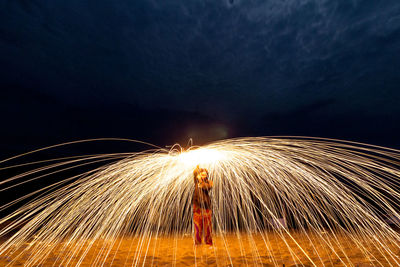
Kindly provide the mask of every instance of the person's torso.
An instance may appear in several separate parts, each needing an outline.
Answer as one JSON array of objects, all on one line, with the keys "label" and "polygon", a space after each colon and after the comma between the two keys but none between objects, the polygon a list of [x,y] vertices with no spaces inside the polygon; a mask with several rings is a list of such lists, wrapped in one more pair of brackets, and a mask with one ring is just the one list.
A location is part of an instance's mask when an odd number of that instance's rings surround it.
[{"label": "person's torso", "polygon": [[211,201],[208,190],[199,188],[196,186],[193,197],[193,204],[194,204],[204,209],[211,209]]}]

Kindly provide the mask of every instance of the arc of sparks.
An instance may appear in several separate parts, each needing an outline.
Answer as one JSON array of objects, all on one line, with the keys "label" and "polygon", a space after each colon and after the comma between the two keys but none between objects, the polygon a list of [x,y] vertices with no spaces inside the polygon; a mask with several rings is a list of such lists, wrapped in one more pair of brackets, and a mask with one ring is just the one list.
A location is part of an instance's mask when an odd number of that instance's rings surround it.
[{"label": "arc of sparks", "polygon": [[[192,170],[199,164],[208,169],[214,184],[212,195],[214,230],[224,241],[228,233],[236,233],[240,245],[244,234],[250,238],[256,258],[260,258],[261,248],[257,247],[253,234],[262,236],[264,248],[271,244],[267,233],[272,232],[284,242],[295,260],[309,262],[315,266],[323,264],[322,256],[312,256],[293,233],[294,229],[308,241],[314,251],[317,243],[333,253],[338,260],[347,266],[353,264],[347,254],[342,236],[375,263],[394,265],[399,264],[400,234],[385,220],[390,217],[394,226],[400,228],[400,178],[400,151],[393,149],[340,140],[304,137],[256,137],[223,140],[200,147],[191,147],[186,151],[175,145],[170,150],[157,148],[137,153],[108,154],[66,158],[61,161],[2,181],[0,190],[4,191],[43,177],[39,175],[23,180],[44,170],[56,170],[103,160],[112,162],[76,177],[61,181],[2,206],[0,210],[5,209],[29,197],[37,195],[34,199],[0,220],[0,224],[9,223],[0,230],[0,237],[6,238],[0,246],[0,254],[12,258],[11,264],[17,259],[25,257],[27,266],[40,264],[55,250],[65,251],[63,258],[56,258],[60,264],[81,264],[98,240],[107,240],[114,245],[120,236],[134,236],[140,239],[140,247],[131,265],[138,265],[140,255],[149,251],[149,244],[144,240],[172,234],[175,238],[192,232],[191,203],[193,188]],[[91,263],[101,263],[112,251],[104,245],[105,256],[98,255]],[[285,218],[287,225],[281,223],[278,218]],[[20,183],[8,185],[22,178]]]}]

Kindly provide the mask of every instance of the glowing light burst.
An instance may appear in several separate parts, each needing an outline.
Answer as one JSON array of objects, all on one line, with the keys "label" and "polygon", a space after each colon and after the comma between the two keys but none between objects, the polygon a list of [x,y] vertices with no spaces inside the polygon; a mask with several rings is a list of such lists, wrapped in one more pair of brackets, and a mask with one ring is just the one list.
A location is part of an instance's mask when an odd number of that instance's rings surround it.
[{"label": "glowing light burst", "polygon": [[181,161],[186,166],[194,169],[197,165],[214,165],[218,164],[219,161],[223,161],[225,158],[226,160],[229,153],[228,152],[223,150],[219,150],[216,148],[213,149],[209,148],[199,148],[199,149],[184,151],[178,154],[177,156],[180,162]]},{"label": "glowing light burst", "polygon": [[[2,206],[3,210],[25,199],[35,196],[37,197],[0,220],[0,224],[5,225],[0,231],[4,241],[0,246],[0,255],[8,256],[10,265],[22,257],[26,265],[31,266],[43,263],[56,250],[63,251],[63,257],[54,259],[55,265],[80,265],[86,258],[90,249],[101,241],[101,253],[91,260],[91,264],[102,265],[121,236],[130,236],[140,239],[134,258],[127,265],[138,265],[141,257],[150,252],[148,240],[163,236],[173,236],[176,240],[186,234],[192,233],[192,217],[191,204],[193,189],[193,170],[196,165],[207,168],[214,185],[211,195],[213,207],[213,228],[215,234],[227,248],[226,241],[228,235],[234,232],[241,247],[245,236],[252,248],[255,263],[260,263],[266,249],[273,246],[274,241],[270,239],[271,233],[278,237],[286,246],[295,262],[306,263],[316,266],[326,265],[317,246],[328,252],[341,264],[353,265],[346,249],[350,243],[375,265],[399,265],[400,235],[393,227],[399,227],[400,193],[400,151],[363,144],[337,140],[297,137],[262,137],[224,140],[203,147],[191,148],[185,151],[176,146],[171,149],[154,149],[138,153],[95,155],[65,159],[2,181],[2,191],[25,184],[28,179],[40,179],[42,170],[50,171],[106,160],[113,160],[113,163],[42,189]],[[269,251],[271,263],[277,264],[279,256]],[[262,247],[256,242],[257,236],[262,238]],[[387,218],[392,219],[392,227],[388,223]]]}]

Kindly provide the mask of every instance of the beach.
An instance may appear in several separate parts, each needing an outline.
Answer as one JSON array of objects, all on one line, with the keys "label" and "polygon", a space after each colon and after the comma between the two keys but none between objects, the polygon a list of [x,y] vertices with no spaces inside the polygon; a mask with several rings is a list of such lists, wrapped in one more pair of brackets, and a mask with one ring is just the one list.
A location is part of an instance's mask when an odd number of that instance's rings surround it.
[{"label": "beach", "polygon": [[[114,240],[108,239],[86,240],[80,243],[74,242],[67,244],[67,240],[57,243],[47,243],[37,240],[26,243],[23,248],[11,255],[0,255],[0,266],[23,266],[31,262],[35,266],[101,266],[237,266],[357,266],[372,266],[381,265],[385,266],[396,265],[393,260],[399,260],[400,250],[393,246],[388,246],[397,256],[392,260],[387,253],[380,253],[378,249],[373,248],[373,242],[364,242],[357,245],[350,238],[338,235],[334,237],[325,234],[317,235],[295,233],[286,233],[284,240],[276,233],[260,233],[250,234],[236,233],[214,236],[212,247],[206,245],[194,246],[191,235],[183,235],[148,237],[119,237]],[[30,251],[32,246],[42,246],[43,250],[42,255],[32,255]],[[371,255],[364,253],[360,247],[369,248]]]}]

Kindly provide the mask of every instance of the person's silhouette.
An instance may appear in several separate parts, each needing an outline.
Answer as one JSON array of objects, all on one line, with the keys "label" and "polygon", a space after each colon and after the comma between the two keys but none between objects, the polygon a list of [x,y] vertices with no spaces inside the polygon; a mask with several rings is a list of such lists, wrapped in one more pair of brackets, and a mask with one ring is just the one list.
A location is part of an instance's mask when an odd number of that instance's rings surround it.
[{"label": "person's silhouette", "polygon": [[193,173],[194,175],[194,180],[195,188],[193,198],[193,217],[194,235],[194,239],[195,245],[200,245],[202,242],[202,237],[204,232],[205,240],[206,245],[212,245],[212,211],[211,200],[209,194],[209,190],[213,187],[213,182],[208,179],[208,170],[204,168],[200,168],[197,166]]}]

